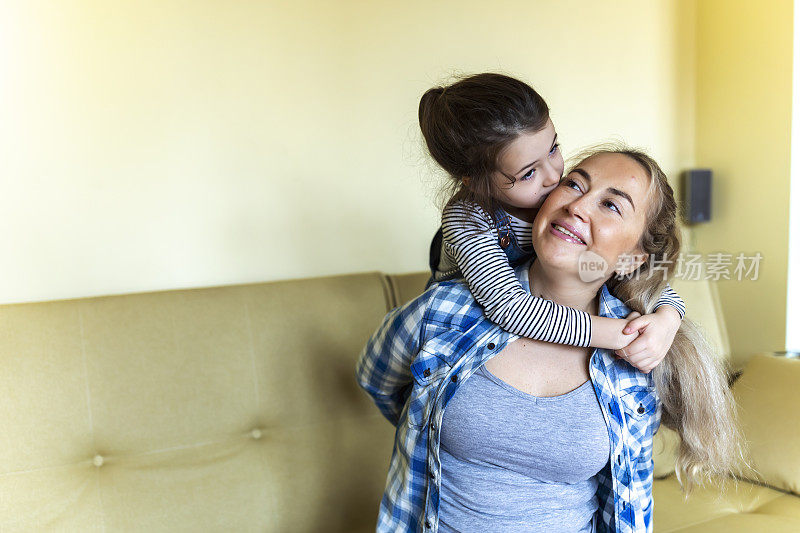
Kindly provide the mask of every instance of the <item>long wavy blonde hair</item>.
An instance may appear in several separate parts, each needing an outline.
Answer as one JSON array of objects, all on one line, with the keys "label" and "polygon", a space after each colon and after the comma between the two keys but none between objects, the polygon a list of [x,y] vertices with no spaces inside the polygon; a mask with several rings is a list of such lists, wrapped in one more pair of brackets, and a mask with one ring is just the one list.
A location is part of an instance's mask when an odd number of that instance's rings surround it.
[{"label": "long wavy blonde hair", "polygon": [[[697,324],[685,317],[665,358],[652,372],[662,404],[661,424],[676,431],[680,438],[675,473],[686,495],[695,486],[717,481],[736,473],[743,462],[743,443],[735,419],[735,406],[728,383],[729,372],[722,358],[711,346]],[[625,155],[640,164],[650,176],[649,191],[650,202],[645,230],[639,244],[647,259],[638,269],[622,277],[614,276],[607,283],[608,289],[631,309],[643,314],[651,312],[668,280],[673,277],[681,247],[680,232],[677,222],[677,206],[673,191],[665,174],[655,160],[642,151],[617,143],[591,147],[573,158],[573,168],[590,157],[608,153]],[[654,262],[658,260],[658,270],[653,272]]]}]

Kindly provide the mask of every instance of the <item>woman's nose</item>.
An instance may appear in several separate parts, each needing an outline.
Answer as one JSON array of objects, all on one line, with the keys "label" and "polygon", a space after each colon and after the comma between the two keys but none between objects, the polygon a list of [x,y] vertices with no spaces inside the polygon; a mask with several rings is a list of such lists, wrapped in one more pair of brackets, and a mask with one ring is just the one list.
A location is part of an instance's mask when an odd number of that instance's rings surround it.
[{"label": "woman's nose", "polygon": [[574,216],[585,222],[588,220],[588,212],[585,195],[581,195],[581,196],[566,204],[565,209],[569,214]]}]

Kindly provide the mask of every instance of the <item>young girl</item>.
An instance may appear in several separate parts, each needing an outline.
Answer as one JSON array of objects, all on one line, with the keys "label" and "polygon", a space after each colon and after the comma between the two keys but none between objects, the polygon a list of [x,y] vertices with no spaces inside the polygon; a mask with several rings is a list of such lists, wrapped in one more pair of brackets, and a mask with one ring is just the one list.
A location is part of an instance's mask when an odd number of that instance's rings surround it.
[{"label": "young girl", "polygon": [[[431,283],[462,276],[489,319],[511,333],[538,340],[568,345],[611,349],[644,372],[649,372],[662,360],[670,346],[685,312],[684,302],[667,284],[649,314],[625,320],[593,316],[586,312],[559,305],[543,297],[527,293],[516,278],[513,268],[532,257],[531,223],[545,198],[561,180],[564,164],[547,104],[535,90],[523,82],[501,74],[485,73],[467,77],[449,86],[432,88],[421,97],[419,109],[420,127],[431,156],[452,178],[452,196],[443,211],[442,225],[431,246]],[[567,240],[586,247],[588,237],[577,234],[573,227],[554,227]],[[614,202],[608,202],[609,213],[613,215]]]}]

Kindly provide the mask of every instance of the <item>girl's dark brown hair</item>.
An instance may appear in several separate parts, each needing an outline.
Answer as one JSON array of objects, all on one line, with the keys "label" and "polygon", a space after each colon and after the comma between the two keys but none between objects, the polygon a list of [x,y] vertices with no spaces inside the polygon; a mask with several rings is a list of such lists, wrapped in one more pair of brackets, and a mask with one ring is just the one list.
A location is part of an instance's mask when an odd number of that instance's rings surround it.
[{"label": "girl's dark brown hair", "polygon": [[422,95],[419,106],[419,120],[421,131],[431,156],[450,176],[450,202],[463,201],[477,204],[493,218],[500,205],[496,198],[492,175],[497,168],[497,159],[502,150],[522,133],[542,131],[549,119],[549,109],[543,98],[529,85],[512,77],[495,73],[482,73],[462,78],[449,86],[431,88]]}]

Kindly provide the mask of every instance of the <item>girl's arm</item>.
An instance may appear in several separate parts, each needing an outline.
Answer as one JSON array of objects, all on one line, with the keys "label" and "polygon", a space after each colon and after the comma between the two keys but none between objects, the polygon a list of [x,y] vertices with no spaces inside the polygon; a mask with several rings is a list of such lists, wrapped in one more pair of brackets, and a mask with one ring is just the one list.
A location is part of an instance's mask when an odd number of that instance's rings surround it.
[{"label": "girl's arm", "polygon": [[686,308],[684,301],[682,299],[668,283],[663,290],[654,308],[654,312],[659,310],[660,307],[665,306],[670,306],[676,310],[681,319],[685,316]]},{"label": "girl's arm", "polygon": [[454,258],[474,297],[483,308],[487,318],[513,334],[542,341],[576,346],[615,349],[627,346],[637,334],[627,335],[621,333],[628,320],[592,316],[587,313],[532,295],[523,288],[498,241],[490,217],[481,208],[457,202],[445,208],[442,221],[443,240],[446,252]]}]

